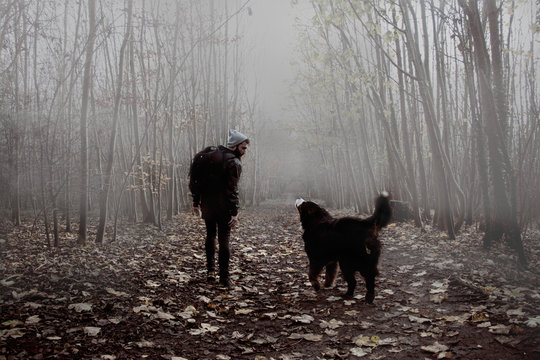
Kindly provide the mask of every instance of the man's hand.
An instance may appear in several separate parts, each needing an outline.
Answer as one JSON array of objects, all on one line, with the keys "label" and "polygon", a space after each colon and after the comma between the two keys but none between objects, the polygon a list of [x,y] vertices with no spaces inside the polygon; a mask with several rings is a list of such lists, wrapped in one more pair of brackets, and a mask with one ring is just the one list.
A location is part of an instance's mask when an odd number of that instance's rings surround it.
[{"label": "man's hand", "polygon": [[235,227],[235,226],[238,222],[238,217],[236,216],[232,216],[231,219],[228,224],[231,228]]},{"label": "man's hand", "polygon": [[201,217],[201,211],[199,206],[197,206],[193,205],[192,210],[193,215],[198,216],[196,217]]}]

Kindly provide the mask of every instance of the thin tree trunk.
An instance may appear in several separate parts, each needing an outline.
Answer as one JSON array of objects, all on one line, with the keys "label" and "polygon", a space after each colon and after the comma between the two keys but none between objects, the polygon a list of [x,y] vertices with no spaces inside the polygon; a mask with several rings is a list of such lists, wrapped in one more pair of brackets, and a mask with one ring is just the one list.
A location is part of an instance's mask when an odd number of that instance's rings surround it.
[{"label": "thin tree trunk", "polygon": [[80,126],[81,151],[80,166],[81,179],[80,190],[80,205],[79,212],[80,218],[79,225],[78,240],[79,244],[85,244],[87,237],[87,228],[88,188],[88,156],[87,133],[87,121],[89,94],[92,80],[91,75],[92,57],[94,49],[94,45],[96,30],[96,20],[95,18],[96,0],[88,0],[89,22],[89,29],[88,42],[86,48],[86,55],[84,67],[84,71],[82,91],[82,100]]},{"label": "thin tree trunk", "polygon": [[[130,68],[131,94],[131,113],[133,124],[133,146],[135,150],[135,166],[134,175],[136,190],[138,193],[143,216],[143,222],[146,222],[149,217],[149,212],[146,197],[146,189],[141,156],[141,142],[139,134],[139,127],[137,99],[138,99],[137,95],[136,76],[135,68],[134,41],[132,41],[129,48],[130,56],[129,64]],[[131,37],[134,38],[133,28],[131,28]]]},{"label": "thin tree trunk", "polygon": [[[423,228],[422,220],[420,215],[418,194],[416,186],[416,182],[414,179],[414,169],[412,159],[412,153],[410,145],[410,139],[408,127],[405,100],[405,88],[403,74],[398,68],[398,70],[399,99],[401,115],[401,128],[403,139],[403,147],[405,154],[405,158],[407,169],[407,180],[409,191],[411,195],[411,200],[415,225],[418,227]],[[403,63],[401,53],[401,46],[396,38],[395,42],[397,62],[400,68],[403,68]],[[394,14],[394,22],[395,20],[395,12]]]},{"label": "thin tree trunk", "polygon": [[[175,172],[174,145],[173,141],[174,137],[173,128],[173,116],[175,109],[175,83],[177,69],[175,60],[177,55],[177,45],[179,34],[180,26],[179,22],[176,22],[175,31],[173,42],[172,65],[170,70],[171,76],[171,84],[169,85],[170,91],[168,118],[168,133],[169,137],[168,141],[169,149],[168,153],[169,161],[169,166],[168,170],[169,178],[169,190],[167,196],[167,220],[171,220],[174,212],[175,177]],[[176,18],[180,18],[180,14],[181,6],[180,2],[177,2],[176,7]]]},{"label": "thin tree trunk", "polygon": [[410,4],[407,0],[400,0],[400,4],[404,15],[406,41],[408,50],[416,70],[415,74],[417,78],[424,111],[424,116],[428,132],[428,136],[433,154],[434,166],[437,175],[437,179],[441,189],[440,194],[441,206],[440,210],[443,212],[447,233],[450,239],[455,239],[455,229],[452,205],[450,199],[450,187],[448,181],[451,175],[451,169],[445,168],[443,151],[437,128],[435,121],[435,112],[429,78],[425,70],[425,64],[422,60],[418,47],[418,44],[413,35],[408,13]]},{"label": "thin tree trunk", "polygon": [[107,218],[108,198],[111,185],[112,172],[114,160],[114,156],[118,123],[120,102],[123,84],[124,62],[124,56],[126,47],[130,38],[131,21],[132,17],[133,0],[128,1],[127,16],[127,27],[122,45],[121,45],[119,57],[118,71],[116,85],[117,85],[114,103],[113,118],[112,122],[111,137],[109,142],[108,157],[104,177],[104,183],[100,195],[100,215],[96,238],[96,243],[101,244],[103,240]]}]

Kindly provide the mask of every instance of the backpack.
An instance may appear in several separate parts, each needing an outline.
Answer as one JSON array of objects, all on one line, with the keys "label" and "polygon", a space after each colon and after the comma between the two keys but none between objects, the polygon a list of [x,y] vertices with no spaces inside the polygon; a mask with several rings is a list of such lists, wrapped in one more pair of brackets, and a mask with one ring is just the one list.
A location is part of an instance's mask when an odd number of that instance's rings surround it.
[{"label": "backpack", "polygon": [[223,162],[224,156],[221,150],[215,146],[209,146],[204,149],[195,155],[191,164],[189,174],[189,189],[194,194],[199,194],[206,193],[213,188],[215,189],[219,187],[223,178],[224,170]]}]

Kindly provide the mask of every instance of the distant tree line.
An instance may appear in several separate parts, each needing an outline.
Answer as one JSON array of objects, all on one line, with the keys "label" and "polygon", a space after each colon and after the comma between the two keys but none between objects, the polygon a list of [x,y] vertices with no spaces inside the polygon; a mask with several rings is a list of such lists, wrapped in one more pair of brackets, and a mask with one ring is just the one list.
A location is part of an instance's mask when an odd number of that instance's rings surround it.
[{"label": "distant tree line", "polygon": [[394,199],[410,202],[417,227],[429,220],[446,231],[451,240],[464,224],[480,223],[485,232],[484,243],[486,247],[504,237],[516,251],[521,264],[526,264],[522,241],[522,233],[538,224],[540,213],[540,162],[539,83],[535,76],[539,65],[540,3],[536,1],[461,0],[391,1],[361,0],[311,0],[315,15],[310,26],[302,28],[302,40],[299,49],[302,58],[295,97],[303,122],[301,138],[306,149],[318,153],[320,166],[312,166],[312,177],[325,180],[317,183],[314,192],[337,206],[353,207],[361,211],[368,211],[375,193],[383,189],[391,190]]}]

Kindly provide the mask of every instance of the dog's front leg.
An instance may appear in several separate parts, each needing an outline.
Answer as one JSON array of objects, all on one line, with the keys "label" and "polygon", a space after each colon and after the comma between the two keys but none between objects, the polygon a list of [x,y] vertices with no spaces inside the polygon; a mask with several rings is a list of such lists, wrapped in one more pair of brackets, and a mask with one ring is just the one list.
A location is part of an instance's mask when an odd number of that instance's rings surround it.
[{"label": "dog's front leg", "polygon": [[355,277],[354,272],[350,272],[344,275],[345,280],[347,283],[347,291],[345,295],[346,298],[350,298],[353,297],[354,291],[357,283]]}]

